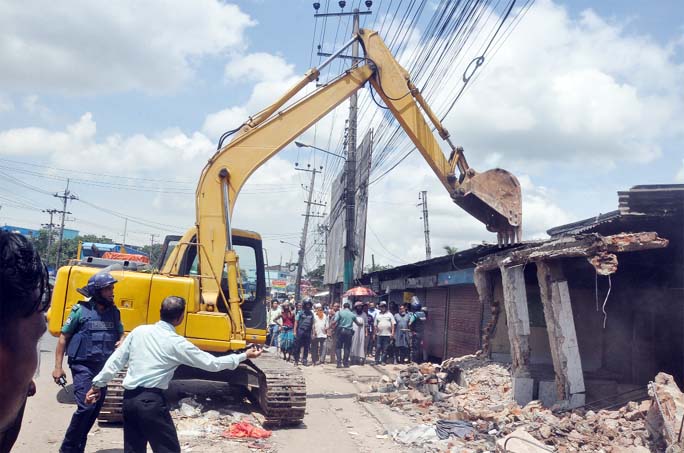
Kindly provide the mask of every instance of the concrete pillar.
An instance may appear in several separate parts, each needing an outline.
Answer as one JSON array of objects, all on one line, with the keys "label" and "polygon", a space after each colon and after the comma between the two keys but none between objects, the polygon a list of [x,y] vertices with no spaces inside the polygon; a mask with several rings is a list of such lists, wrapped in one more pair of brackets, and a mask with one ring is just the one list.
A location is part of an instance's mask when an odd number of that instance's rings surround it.
[{"label": "concrete pillar", "polygon": [[494,286],[491,273],[480,269],[476,268],[474,272],[474,283],[476,287],[482,310],[483,324],[486,322],[482,335],[481,344],[481,349],[483,356],[490,357],[491,352],[490,345],[490,336],[497,322],[500,309],[499,304],[494,301]]},{"label": "concrete pillar", "polygon": [[512,366],[514,398],[521,406],[526,404],[532,400],[534,383],[529,371],[530,357],[530,349],[529,342],[530,330],[524,274],[524,269],[522,265],[507,267],[500,265],[504,297],[504,303],[508,324],[508,331],[512,360]]},{"label": "concrete pillar", "polygon": [[560,261],[543,261],[537,263],[537,272],[550,346],[554,367],[557,396],[559,400],[567,400],[571,408],[585,404],[585,388],[583,374],[568,285]]}]

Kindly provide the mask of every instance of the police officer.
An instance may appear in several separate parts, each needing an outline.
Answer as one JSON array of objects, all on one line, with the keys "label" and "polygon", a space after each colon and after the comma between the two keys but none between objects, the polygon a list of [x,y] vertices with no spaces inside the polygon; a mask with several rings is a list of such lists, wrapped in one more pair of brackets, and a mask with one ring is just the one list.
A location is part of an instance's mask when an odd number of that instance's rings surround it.
[{"label": "police officer", "polygon": [[120,312],[114,304],[114,285],[117,281],[107,272],[102,272],[92,276],[85,287],[77,290],[89,299],[73,306],[71,312],[62,329],[55,352],[55,368],[52,375],[56,383],[65,378],[65,373],[62,367],[65,350],[68,357],[68,363],[72,373],[75,402],[78,407],[71,420],[60,449],[60,453],[84,453],[88,433],[98,416],[105,396],[103,394],[96,405],[88,405],[85,401],[86,393],[91,387],[93,377],[99,373],[110,355],[114,352],[123,335],[123,326],[120,320]]},{"label": "police officer", "polygon": [[412,313],[410,324],[410,328],[412,332],[412,360],[416,363],[420,363],[424,361],[423,352],[423,342],[426,320],[427,320],[425,312],[422,310],[422,306],[418,298],[414,296],[410,305],[410,309]]}]

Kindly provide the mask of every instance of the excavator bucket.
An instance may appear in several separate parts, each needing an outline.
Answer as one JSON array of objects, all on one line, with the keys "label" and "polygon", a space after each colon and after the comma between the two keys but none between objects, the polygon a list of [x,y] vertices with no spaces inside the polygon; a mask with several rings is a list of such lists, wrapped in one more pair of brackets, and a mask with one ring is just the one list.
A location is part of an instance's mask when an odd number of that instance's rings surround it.
[{"label": "excavator bucket", "polygon": [[467,212],[485,224],[488,230],[497,233],[499,245],[507,245],[522,241],[522,199],[520,183],[514,175],[505,170],[497,168],[480,173],[470,169],[456,191],[452,193],[453,201]]}]

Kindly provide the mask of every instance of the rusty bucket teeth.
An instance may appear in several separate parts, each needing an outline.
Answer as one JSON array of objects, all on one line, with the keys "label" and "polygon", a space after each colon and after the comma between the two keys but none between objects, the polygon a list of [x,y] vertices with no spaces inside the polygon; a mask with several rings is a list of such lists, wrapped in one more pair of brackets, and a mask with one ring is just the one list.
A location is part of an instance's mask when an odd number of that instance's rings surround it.
[{"label": "rusty bucket teeth", "polygon": [[520,184],[516,177],[508,171],[498,168],[479,173],[471,172],[453,193],[452,197],[456,203],[471,215],[485,224],[488,230],[497,233],[499,245],[507,245],[515,243],[521,240],[522,211],[522,197]]}]

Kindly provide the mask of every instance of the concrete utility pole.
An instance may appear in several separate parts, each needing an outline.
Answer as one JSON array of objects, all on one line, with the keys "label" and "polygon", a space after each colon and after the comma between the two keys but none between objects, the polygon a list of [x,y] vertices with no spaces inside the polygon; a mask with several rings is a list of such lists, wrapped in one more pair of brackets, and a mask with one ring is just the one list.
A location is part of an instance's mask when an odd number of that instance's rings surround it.
[{"label": "concrete utility pole", "polygon": [[62,211],[58,211],[58,213],[61,213],[61,222],[60,231],[59,242],[56,260],[56,264],[55,269],[59,269],[61,262],[61,257],[63,241],[65,218],[66,214],[71,214],[71,212],[66,211],[67,205],[68,200],[78,200],[78,197],[69,191],[69,184],[70,180],[67,178],[67,184],[65,190],[62,194],[58,193],[53,194],[54,197],[62,199],[63,203],[63,207]]},{"label": "concrete utility pole", "polygon": [[304,261],[306,250],[306,244],[309,221],[309,217],[322,217],[322,216],[311,214],[310,211],[312,205],[324,206],[324,204],[312,202],[316,173],[320,173],[320,171],[315,169],[298,169],[296,170],[311,172],[311,180],[308,193],[308,198],[306,202],[306,208],[305,219],[301,237],[298,255],[298,262],[295,281],[295,301],[301,301],[301,283]]},{"label": "concrete utility pole", "polygon": [[426,254],[426,260],[432,259],[431,258],[430,233],[429,227],[428,214],[427,195],[427,191],[421,191],[419,194],[419,200],[423,200],[416,206],[422,206],[422,217],[424,225],[425,244]]},{"label": "concrete utility pole", "polygon": [[[353,285],[353,273],[356,254],[355,245],[355,225],[356,163],[357,105],[357,96],[355,92],[350,98],[350,107],[348,123],[349,131],[346,142],[347,158],[345,165],[345,196],[346,219],[345,226],[346,230],[344,252],[344,271],[343,286],[345,291]],[[373,13],[369,10],[374,2],[370,0],[364,2],[369,11],[360,11],[357,7],[350,13],[342,11],[338,13],[317,13],[321,3],[314,2],[315,18],[322,18],[334,16],[339,17],[353,15],[353,36],[359,35],[359,19],[361,15],[369,15]],[[344,55],[339,57],[351,59],[353,67],[363,60],[359,58],[359,43],[357,39],[352,45],[352,56]],[[347,1],[338,1],[338,6],[343,10],[346,5]],[[318,56],[331,56],[332,54],[318,51]]]},{"label": "concrete utility pole", "polygon": [[155,236],[159,236],[157,234],[151,233],[150,234],[150,240],[151,238],[150,247],[150,264],[152,264],[152,258],[154,242]]},{"label": "concrete utility pole", "polygon": [[125,222],[124,225],[123,237],[122,248],[122,252],[125,253],[126,253],[125,247],[126,245],[127,227],[128,219],[126,218],[124,218]]},{"label": "concrete utility pole", "polygon": [[53,229],[55,225],[53,222],[53,218],[54,214],[60,213],[60,211],[53,209],[49,209],[41,211],[50,215],[50,220],[48,224],[43,224],[42,226],[46,227],[48,231],[48,240],[46,252],[46,258],[45,256],[46,263],[49,267],[50,257],[50,249],[52,244],[53,234]]},{"label": "concrete utility pole", "polygon": [[[355,201],[356,195],[356,153],[357,131],[357,95],[355,92],[350,98],[349,123],[349,128],[347,146],[347,157],[345,169],[346,187],[345,193],[346,209],[346,239],[344,251],[344,281],[343,286],[345,291],[353,286],[354,273],[356,232],[355,229],[356,221],[355,217],[356,211]],[[354,8],[353,21],[353,34],[357,36],[359,29],[359,10]],[[359,53],[359,44],[356,40],[352,45],[352,57],[358,57]],[[354,59],[352,64],[357,66],[358,60]]]}]

